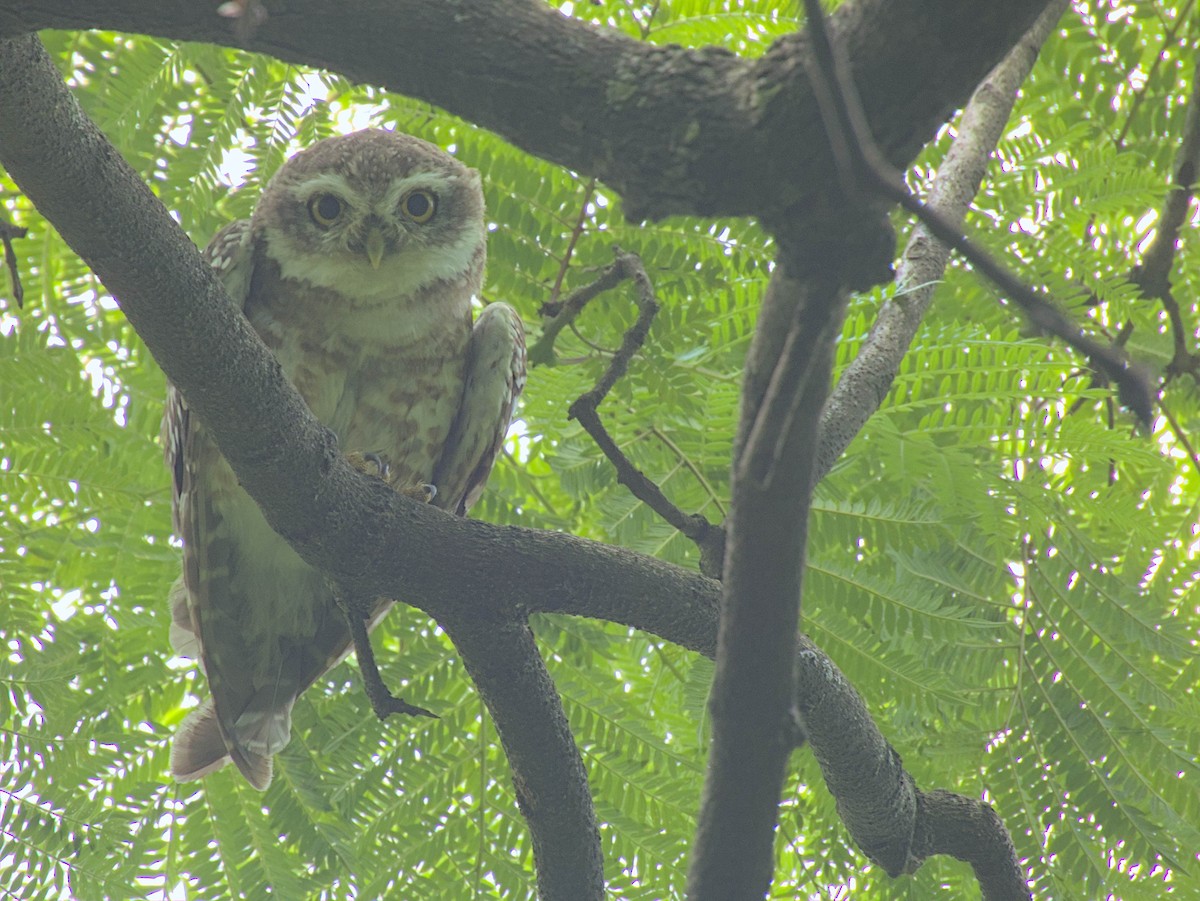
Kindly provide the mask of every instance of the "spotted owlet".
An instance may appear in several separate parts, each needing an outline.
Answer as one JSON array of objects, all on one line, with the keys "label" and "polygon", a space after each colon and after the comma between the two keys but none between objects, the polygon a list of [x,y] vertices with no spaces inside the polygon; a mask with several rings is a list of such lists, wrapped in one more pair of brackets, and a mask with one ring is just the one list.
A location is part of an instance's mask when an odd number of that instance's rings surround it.
[{"label": "spotted owlet", "polygon": [[[480,175],[431,144],[399,133],[369,130],[317,142],[288,161],[266,187],[251,216],[217,232],[204,254],[317,417],[336,434],[341,448],[387,466],[389,481],[400,487],[433,485],[433,504],[463,516],[479,497],[507,429],[525,371],[523,326],[507,304],[490,304],[472,324],[472,298],[479,293],[487,248]],[[180,782],[200,778],[232,760],[251,785],[263,790],[271,781],[272,757],[289,741],[291,708],[298,695],[345,656],[351,648],[350,631],[323,576],[308,565],[272,530],[208,435],[172,386],[164,419],[164,449],[174,480],[174,524],[183,541],[183,573],[172,589],[172,644],[180,655],[200,658],[212,696],[184,721],[174,739],[170,766]],[[391,602],[380,602],[368,622],[377,623]]]}]

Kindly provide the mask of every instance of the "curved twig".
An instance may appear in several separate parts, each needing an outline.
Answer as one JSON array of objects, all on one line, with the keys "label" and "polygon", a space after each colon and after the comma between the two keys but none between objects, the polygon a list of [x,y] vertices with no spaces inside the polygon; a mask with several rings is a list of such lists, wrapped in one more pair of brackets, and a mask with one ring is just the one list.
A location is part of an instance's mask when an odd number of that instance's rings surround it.
[{"label": "curved twig", "polygon": [[[604,268],[596,279],[572,293],[564,302],[553,300],[542,306],[542,313],[545,318],[542,334],[528,349],[528,360],[534,365],[553,365],[556,360],[554,345],[558,335],[565,327],[572,324],[588,303],[601,294],[615,287],[627,278],[631,277],[622,260],[621,252],[618,248],[616,262]],[[557,289],[561,283],[555,283]]]},{"label": "curved twig", "polygon": [[637,320],[625,333],[620,349],[616,352],[596,386],[573,402],[568,411],[568,418],[577,420],[592,438],[616,470],[619,482],[672,526],[698,545],[701,556],[701,571],[711,575],[719,572],[724,550],[724,531],[700,514],[686,514],[668,499],[660,487],[639,470],[620,449],[603,424],[597,408],[614,385],[625,373],[632,358],[644,343],[659,306],[653,286],[638,255],[614,248],[616,259],[597,280],[572,296],[559,314],[560,319],[572,308],[576,316],[584,303],[623,280],[630,279],[634,281],[639,312]]},{"label": "curved twig", "polygon": [[3,245],[5,265],[8,270],[14,299],[18,308],[23,308],[24,291],[20,276],[16,254],[12,244],[13,239],[23,238],[27,235],[28,229],[17,226],[0,214],[0,241]]}]

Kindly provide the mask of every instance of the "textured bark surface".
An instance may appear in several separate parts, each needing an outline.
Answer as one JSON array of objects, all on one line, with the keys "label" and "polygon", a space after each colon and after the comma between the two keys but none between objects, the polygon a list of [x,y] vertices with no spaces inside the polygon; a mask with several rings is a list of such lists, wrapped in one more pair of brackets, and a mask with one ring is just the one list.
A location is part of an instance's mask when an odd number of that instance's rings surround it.
[{"label": "textured bark surface", "polygon": [[[722,49],[648,45],[611,29],[599,29],[563,16],[539,0],[460,0],[454,4],[413,0],[265,0],[266,18],[243,46],[289,61],[318,66],[432,102],[498,133],[533,154],[604,180],[621,194],[631,219],[656,218],[673,214],[782,216],[826,189],[834,164],[806,72],[809,53],[803,33],[781,38],[758,60],[744,60]],[[891,164],[903,169],[1047,4],[1045,0],[860,0],[840,6],[830,23],[845,52],[876,140]],[[45,28],[101,28],[237,46],[234,21],[216,14],[217,2],[114,0],[0,0],[0,36]]]},{"label": "textured bark surface", "polygon": [[[715,670],[710,699],[713,736],[688,884],[690,898],[702,901],[766,896],[774,869],[774,833],[788,756],[800,739],[795,702],[797,638],[819,414],[827,395],[835,343],[847,297],[837,273],[818,275],[813,268],[796,276],[781,264],[773,272],[764,303],[764,318],[788,325],[761,398],[753,384],[744,392],[740,450],[735,460]],[[768,350],[758,348],[753,356],[764,362]]]}]

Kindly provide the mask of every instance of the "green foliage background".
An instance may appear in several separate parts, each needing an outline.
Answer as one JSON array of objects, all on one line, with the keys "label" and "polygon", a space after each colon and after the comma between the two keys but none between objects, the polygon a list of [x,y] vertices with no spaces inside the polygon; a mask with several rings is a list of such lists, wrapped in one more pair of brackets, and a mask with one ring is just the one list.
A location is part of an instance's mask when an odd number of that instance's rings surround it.
[{"label": "green foliage background", "polygon": [[[1188,444],[1200,426],[1200,397],[1192,377],[1171,382],[1152,434],[1140,434],[1066,350],[1035,334],[978,277],[954,264],[885,404],[818,492],[804,626],[857,686],[919,783],[989,798],[1012,831],[1039,898],[1154,898],[1200,894],[1197,548],[1200,465]],[[167,769],[169,735],[205,688],[192,663],[170,657],[165,593],[179,567],[157,437],[164,378],[103,288],[5,176],[0,193],[7,214],[31,232],[18,245],[26,305],[0,304],[0,895],[12,898],[525,898],[533,895],[531,850],[493,727],[446,639],[419,613],[400,605],[376,634],[385,680],[441,714],[441,720],[378,724],[348,663],[303,697],[272,788],[260,796],[226,770],[198,784],[174,785]],[[591,280],[617,244],[642,255],[664,305],[647,347],[600,411],[623,448],[685,511],[724,516],[740,369],[771,259],[770,241],[753,222],[674,219],[645,227],[623,221],[620,198],[597,182],[527,156],[492,135],[428,105],[243,52],[92,31],[42,35],[80,101],[200,245],[223,223],[248,214],[263,183],[294,148],[357,123],[393,127],[437,142],[483,172],[492,223],[487,297],[515,304],[535,337],[540,305]],[[1046,47],[970,217],[981,238],[1106,336],[1133,322],[1130,351],[1161,371],[1172,341],[1159,305],[1139,300],[1126,280],[1166,195],[1200,30],[1190,2],[1079,3]],[[710,663],[654,637],[582,619],[544,618],[535,625],[591,775],[614,898],[680,898],[705,758]],[[596,379],[636,313],[627,287],[595,301],[558,343],[558,365],[534,370],[508,450],[476,515],[496,521],[570,531],[694,566],[694,549],[627,493],[565,410]],[[797,752],[784,797],[775,898],[976,897],[969,868],[941,857],[893,883],[854,850],[808,751]],[[650,41],[722,45],[751,56],[798,23],[771,2],[696,0],[638,5],[614,0],[576,10]],[[1195,348],[1200,247],[1186,228],[1172,280]],[[839,347],[839,368],[855,355],[886,292],[855,297]],[[921,191],[951,140],[948,130],[908,175]],[[232,188],[222,168],[234,148],[249,154],[245,181]]]}]

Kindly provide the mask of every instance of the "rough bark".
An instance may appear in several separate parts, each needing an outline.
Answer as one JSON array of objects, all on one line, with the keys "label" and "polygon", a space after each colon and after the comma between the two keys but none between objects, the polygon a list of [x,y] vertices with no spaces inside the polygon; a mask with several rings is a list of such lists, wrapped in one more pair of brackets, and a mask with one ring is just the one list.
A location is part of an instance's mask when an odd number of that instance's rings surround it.
[{"label": "rough bark", "polygon": [[[266,19],[250,32],[243,46],[289,61],[322,67],[434,103],[498,133],[528,152],[602,179],[622,195],[630,218],[656,218],[672,214],[781,216],[825,189],[833,162],[806,72],[808,49],[801,33],[780,39],[758,60],[745,60],[721,49],[653,45],[563,16],[539,0],[460,0],[454,4],[412,0],[265,0]],[[1046,0],[859,0],[839,7],[830,23],[852,64],[851,70],[877,141],[891,164],[903,169],[1046,5]],[[0,0],[0,36],[47,28],[100,28],[235,46],[241,44],[235,22],[216,14],[217,2],[114,0]]]},{"label": "rough bark", "polygon": [[584,767],[555,686],[539,653],[523,613],[510,613],[505,618],[472,615],[443,617],[438,621],[454,644],[490,712],[508,759],[519,810],[530,825],[540,897],[568,901],[601,901],[605,897],[604,864],[597,821]]},{"label": "rough bark", "polygon": [[774,833],[788,754],[798,744],[799,730],[795,708],[797,637],[818,418],[828,390],[835,343],[846,298],[838,273],[818,273],[812,266],[794,274],[787,263],[775,268],[764,302],[764,317],[771,321],[791,320],[761,399],[752,386],[744,394],[742,423],[745,436],[733,468],[733,483],[714,680],[710,700],[713,736],[689,878],[689,897],[697,901],[765,897],[774,871]]}]

